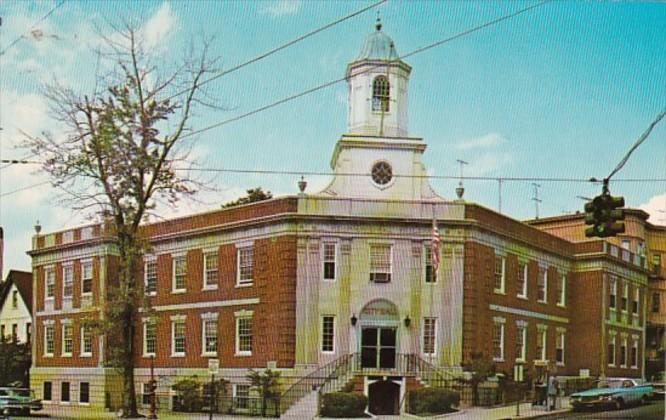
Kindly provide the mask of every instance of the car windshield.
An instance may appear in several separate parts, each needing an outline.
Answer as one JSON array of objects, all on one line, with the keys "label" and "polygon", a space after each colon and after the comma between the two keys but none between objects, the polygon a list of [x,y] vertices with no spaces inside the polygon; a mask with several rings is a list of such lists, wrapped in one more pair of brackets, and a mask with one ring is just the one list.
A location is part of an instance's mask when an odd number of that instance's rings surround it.
[{"label": "car windshield", "polygon": [[617,380],[614,380],[610,381],[600,381],[598,384],[597,388],[621,388],[623,385],[623,381]]},{"label": "car windshield", "polygon": [[23,397],[33,397],[33,395],[34,395],[32,391],[28,389],[12,389],[11,391],[13,395]]}]

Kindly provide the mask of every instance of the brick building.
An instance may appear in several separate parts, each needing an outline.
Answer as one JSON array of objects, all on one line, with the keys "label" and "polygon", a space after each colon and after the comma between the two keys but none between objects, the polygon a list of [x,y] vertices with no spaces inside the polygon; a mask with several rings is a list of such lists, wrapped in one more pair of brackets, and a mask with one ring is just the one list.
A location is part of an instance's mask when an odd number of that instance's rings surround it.
[{"label": "brick building", "polygon": [[[360,55],[347,68],[350,107],[347,132],[336,143],[330,165],[337,175],[323,191],[279,198],[147,225],[142,230],[152,246],[141,273],[156,316],[138,316],[135,325],[137,390],[148,381],[151,358],[160,379],[158,391],[167,395],[176,379],[191,375],[207,376],[208,360],[219,359],[220,375],[232,383],[232,392],[241,407],[251,391],[245,377],[249,368],[277,368],[283,375],[284,400],[290,405],[306,393],[293,386],[310,374],[336,369],[336,382],[324,378],[315,385],[331,391],[351,382],[370,398],[370,410],[376,413],[398,412],[407,390],[457,376],[474,353],[483,353],[509,376],[534,377],[542,365],[562,376],[578,376],[583,369],[593,376],[643,376],[648,275],[646,259],[603,240],[584,241],[548,231],[546,225],[524,223],[464,200],[447,201],[429,186],[421,159],[427,145],[420,137],[410,137],[407,125],[407,91],[411,66],[399,59],[393,41],[378,27],[365,41]],[[104,366],[105,342],[81,320],[97,318],[118,264],[113,237],[100,224],[34,236],[32,248],[35,334],[31,384],[45,402],[115,407],[118,376]],[[441,235],[439,272],[434,273],[431,242],[434,219]],[[368,173],[363,177],[349,177],[349,173]]]}]

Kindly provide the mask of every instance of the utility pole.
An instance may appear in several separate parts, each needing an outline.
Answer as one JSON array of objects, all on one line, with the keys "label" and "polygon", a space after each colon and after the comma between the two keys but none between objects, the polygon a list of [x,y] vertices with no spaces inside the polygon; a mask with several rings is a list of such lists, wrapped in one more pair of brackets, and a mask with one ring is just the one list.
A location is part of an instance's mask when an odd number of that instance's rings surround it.
[{"label": "utility pole", "polygon": [[150,412],[147,418],[150,419],[157,419],[156,408],[156,382],[154,378],[154,360],[155,356],[151,356],[150,361],[150,378],[151,376],[150,383]]},{"label": "utility pole", "polygon": [[536,219],[540,218],[539,217],[539,205],[542,201],[543,200],[539,199],[538,192],[541,185],[536,183],[531,183],[534,188],[534,195],[532,199],[535,203]]}]

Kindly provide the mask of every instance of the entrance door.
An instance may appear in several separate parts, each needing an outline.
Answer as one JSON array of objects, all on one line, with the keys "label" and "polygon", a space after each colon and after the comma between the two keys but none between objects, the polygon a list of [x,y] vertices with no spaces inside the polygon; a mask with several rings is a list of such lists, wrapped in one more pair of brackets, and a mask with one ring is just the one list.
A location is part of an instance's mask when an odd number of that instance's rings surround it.
[{"label": "entrance door", "polygon": [[368,368],[391,369],[395,368],[396,362],[396,329],[383,327],[362,327],[361,348],[361,364],[363,368]]},{"label": "entrance door", "polygon": [[371,413],[377,415],[392,415],[399,414],[399,407],[400,385],[397,384],[389,380],[381,380],[369,385],[368,390],[368,408]]}]

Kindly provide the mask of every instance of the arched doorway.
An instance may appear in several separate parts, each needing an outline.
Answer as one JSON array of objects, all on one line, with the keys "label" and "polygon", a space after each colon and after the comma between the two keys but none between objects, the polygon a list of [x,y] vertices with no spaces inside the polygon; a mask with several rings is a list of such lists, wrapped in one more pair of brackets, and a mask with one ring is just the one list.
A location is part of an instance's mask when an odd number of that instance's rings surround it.
[{"label": "arched doorway", "polygon": [[360,316],[360,342],[361,368],[378,369],[394,369],[396,366],[396,357],[398,350],[398,337],[397,332],[399,324],[399,314],[396,305],[389,301],[384,299],[376,299],[365,305],[361,311]]},{"label": "arched doorway", "polygon": [[400,390],[400,384],[387,379],[383,379],[370,384],[368,387],[368,408],[371,413],[377,415],[390,415],[399,414]]}]

